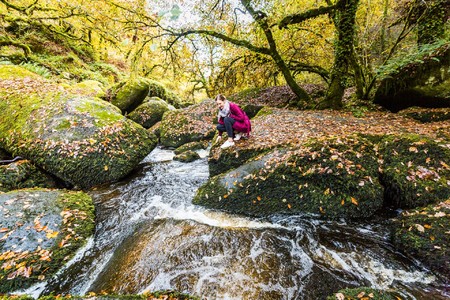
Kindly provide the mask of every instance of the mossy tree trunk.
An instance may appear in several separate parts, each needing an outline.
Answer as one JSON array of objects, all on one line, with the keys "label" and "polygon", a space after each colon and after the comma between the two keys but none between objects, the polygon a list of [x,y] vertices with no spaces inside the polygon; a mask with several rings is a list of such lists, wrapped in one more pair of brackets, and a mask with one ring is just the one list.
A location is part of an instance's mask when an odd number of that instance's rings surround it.
[{"label": "mossy tree trunk", "polygon": [[337,33],[337,39],[335,43],[335,59],[333,67],[331,71],[331,80],[326,97],[320,108],[332,108],[337,109],[343,107],[342,99],[345,89],[349,66],[351,65],[351,59],[353,55],[353,47],[355,31],[355,23],[356,11],[358,6],[359,0],[344,0],[334,15]]},{"label": "mossy tree trunk", "polygon": [[259,11],[255,11],[251,4],[251,0],[241,0],[242,4],[263,31],[269,45],[269,54],[272,58],[279,69],[285,78],[286,82],[298,98],[299,104],[305,104],[309,102],[310,98],[306,91],[299,86],[296,82],[292,74],[287,65],[279,53],[277,49],[276,43],[269,25],[267,20],[267,16],[263,12]]},{"label": "mossy tree trunk", "polygon": [[435,0],[433,1],[419,1],[418,6],[419,10],[422,16],[418,21],[418,38],[417,42],[419,47],[426,44],[430,44],[438,40],[444,36],[445,30],[445,25],[447,20],[449,16],[450,4],[447,0]]}]

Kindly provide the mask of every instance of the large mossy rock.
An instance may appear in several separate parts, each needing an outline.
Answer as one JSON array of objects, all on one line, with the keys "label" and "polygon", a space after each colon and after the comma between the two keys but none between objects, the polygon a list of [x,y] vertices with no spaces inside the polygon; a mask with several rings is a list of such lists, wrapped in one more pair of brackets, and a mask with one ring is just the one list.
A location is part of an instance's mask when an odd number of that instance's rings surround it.
[{"label": "large mossy rock", "polygon": [[130,112],[140,105],[147,96],[149,91],[149,87],[150,81],[145,78],[136,77],[138,78],[132,78],[126,81],[120,83],[116,86],[113,89],[111,97],[111,103],[117,107],[123,112]]},{"label": "large mossy rock", "polygon": [[149,80],[149,89],[148,96],[151,97],[157,97],[164,100],[165,101],[176,108],[181,108],[187,106],[187,104],[183,102],[181,98],[173,92],[167,89],[165,86],[158,82],[153,80]]},{"label": "large mossy rock", "polygon": [[176,148],[187,143],[208,139],[213,137],[215,130],[215,126],[212,122],[216,116],[216,106],[213,100],[207,100],[197,104],[181,109],[166,112],[164,115],[160,125],[160,141],[162,145]]},{"label": "large mossy rock", "polygon": [[77,94],[105,99],[106,97],[106,90],[101,82],[93,80],[86,80],[69,87],[73,92]]},{"label": "large mossy rock", "polygon": [[403,252],[421,261],[434,271],[450,280],[450,237],[449,233],[450,223],[450,197],[448,200],[422,208],[403,212],[401,216],[395,223],[395,228],[393,238],[393,242],[396,247]]},{"label": "large mossy rock", "polygon": [[61,87],[17,66],[6,66],[0,66],[0,117],[2,121],[0,125],[0,146],[13,155],[19,155],[30,160],[37,166],[71,184],[84,188],[88,188],[98,184],[115,181],[125,176],[156,146],[157,138],[146,131],[143,127],[124,117],[116,107],[104,101],[94,98],[72,94]]},{"label": "large mossy rock", "polygon": [[44,281],[50,278],[72,258],[77,250],[84,245],[86,241],[94,232],[94,207],[91,197],[84,193],[59,190],[31,189],[27,190],[19,190],[0,194],[0,216],[2,237],[0,241],[0,293],[12,292],[17,289],[24,289],[35,283]]},{"label": "large mossy rock", "polygon": [[414,56],[401,58],[404,60],[393,63],[391,66],[386,66],[381,75],[383,78],[376,92],[375,98],[374,102],[383,106],[395,112],[413,106],[427,107],[431,108],[450,107],[450,44],[448,41],[444,43],[440,42],[434,45],[429,46],[429,48],[419,52]]},{"label": "large mossy rock", "polygon": [[43,172],[37,168],[30,161],[24,160],[14,162],[7,165],[0,165],[0,192],[6,192],[17,189],[38,187],[45,188],[55,188],[57,185],[53,178]]},{"label": "large mossy rock", "polygon": [[450,198],[450,149],[444,144],[423,136],[410,134],[412,135],[390,136],[384,137],[379,145],[379,150],[384,161],[382,165],[381,180],[385,188],[385,197],[389,205],[398,208],[411,208],[423,206],[445,200]]},{"label": "large mossy rock", "polygon": [[158,122],[162,120],[162,117],[165,112],[170,110],[169,105],[160,98],[152,97],[140,105],[128,115],[128,118],[143,126],[145,128],[150,128]]},{"label": "large mossy rock", "polygon": [[[209,207],[247,215],[267,216],[276,213],[317,213],[326,218],[370,218],[386,204],[395,208],[422,205],[447,199],[450,185],[448,173],[450,142],[448,134],[450,123],[422,124],[392,113],[368,112],[362,117],[355,117],[352,113],[331,111],[294,111],[264,107],[252,121],[253,132],[250,138],[237,141],[235,147],[220,149],[221,142],[213,142],[208,160],[211,178],[197,193],[194,202]],[[433,192],[433,196],[427,197],[428,191]]]},{"label": "large mossy rock", "polygon": [[296,214],[301,213],[316,213],[328,218],[346,217],[351,218],[370,218],[383,206],[383,190],[381,185],[378,181],[378,157],[371,142],[362,137],[355,136],[342,139],[333,138],[322,140],[311,140],[309,145],[292,150],[274,150],[233,170],[210,179],[206,185],[202,186],[194,199],[194,203],[245,215],[265,216],[276,213]]}]

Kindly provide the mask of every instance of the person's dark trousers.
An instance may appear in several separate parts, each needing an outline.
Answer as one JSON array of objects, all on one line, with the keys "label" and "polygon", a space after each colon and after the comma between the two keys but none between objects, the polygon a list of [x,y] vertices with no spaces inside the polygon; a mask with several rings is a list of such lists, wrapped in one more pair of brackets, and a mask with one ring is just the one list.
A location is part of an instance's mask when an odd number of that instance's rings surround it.
[{"label": "person's dark trousers", "polygon": [[234,137],[233,128],[232,129],[233,124],[237,121],[234,119],[229,117],[225,117],[223,121],[224,121],[224,124],[218,124],[217,126],[217,130],[222,133],[223,132],[227,132],[228,137]]}]

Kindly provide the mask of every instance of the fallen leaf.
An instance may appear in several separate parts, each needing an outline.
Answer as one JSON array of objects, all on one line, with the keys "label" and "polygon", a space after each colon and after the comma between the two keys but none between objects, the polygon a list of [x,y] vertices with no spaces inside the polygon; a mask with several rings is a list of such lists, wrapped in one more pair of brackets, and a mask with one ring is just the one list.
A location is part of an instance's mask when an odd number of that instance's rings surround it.
[{"label": "fallen leaf", "polygon": [[55,238],[58,236],[59,232],[57,231],[51,231],[47,232],[46,236],[48,239]]},{"label": "fallen leaf", "polygon": [[358,201],[353,197],[351,197],[351,200],[352,204],[357,205],[358,205]]},{"label": "fallen leaf", "polygon": [[345,297],[342,293],[338,293],[336,294],[335,295],[337,300],[344,300],[345,298]]},{"label": "fallen leaf", "polygon": [[418,224],[415,224],[416,229],[420,232],[424,232],[425,230],[425,229],[422,225]]},{"label": "fallen leaf", "polygon": [[360,292],[357,296],[357,298],[362,298],[365,294],[365,292],[364,291]]}]

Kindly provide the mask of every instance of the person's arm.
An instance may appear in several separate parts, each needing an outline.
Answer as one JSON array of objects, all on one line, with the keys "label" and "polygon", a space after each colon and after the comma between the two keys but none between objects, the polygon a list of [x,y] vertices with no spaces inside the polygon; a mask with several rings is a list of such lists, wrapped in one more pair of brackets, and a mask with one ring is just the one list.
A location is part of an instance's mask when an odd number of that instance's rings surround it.
[{"label": "person's arm", "polygon": [[242,110],[238,105],[230,103],[230,113],[229,117],[230,117],[234,119],[239,122],[243,122],[245,120],[245,116],[243,111]]}]

